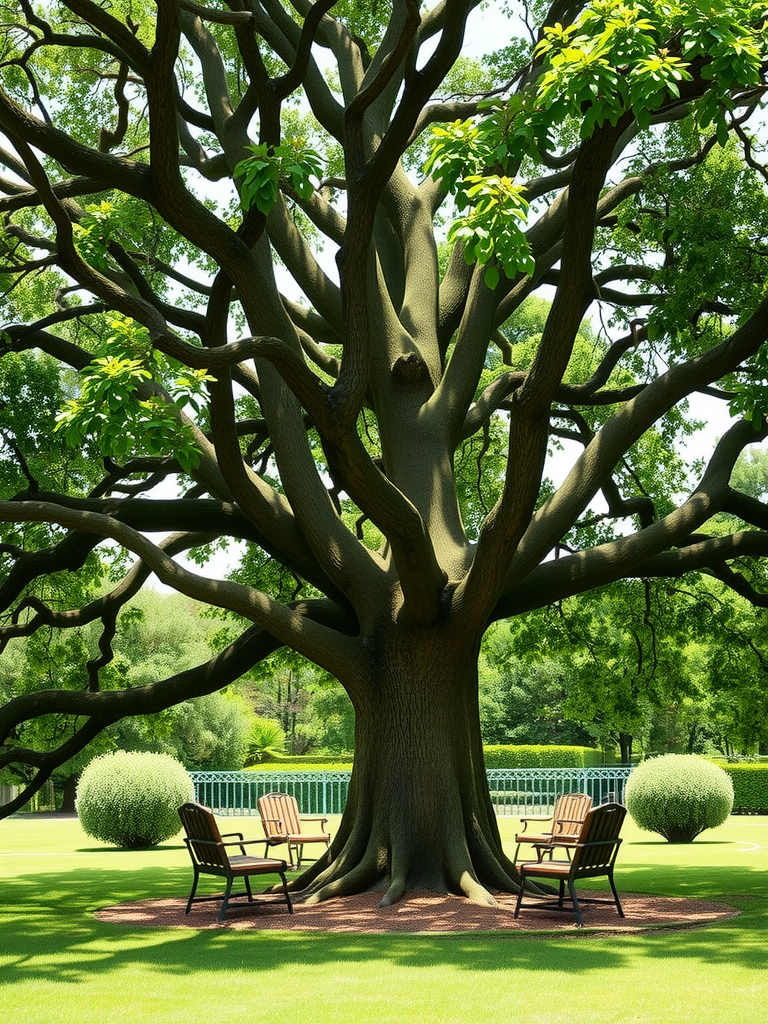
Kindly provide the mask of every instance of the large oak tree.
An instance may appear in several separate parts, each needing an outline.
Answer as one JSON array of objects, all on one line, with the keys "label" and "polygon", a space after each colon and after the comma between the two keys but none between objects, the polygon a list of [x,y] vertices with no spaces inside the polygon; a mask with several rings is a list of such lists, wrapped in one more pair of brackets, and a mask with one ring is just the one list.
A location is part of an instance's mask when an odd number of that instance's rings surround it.
[{"label": "large oak tree", "polygon": [[[328,856],[304,874],[299,885],[314,900],[382,885],[387,904],[419,884],[459,892],[481,902],[516,885],[516,873],[501,847],[485,779],[478,713],[477,657],[487,625],[616,580],[709,571],[764,605],[752,566],[768,553],[768,508],[730,485],[731,469],[744,446],[763,439],[768,341],[766,174],[759,145],[768,38],[764,3],[571,2],[521,4],[486,32],[488,49],[504,47],[482,65],[462,63],[463,40],[488,26],[477,0],[350,2],[295,0],[21,0],[3,5],[0,110],[5,318],[1,363],[16,382],[3,397],[2,640],[100,621],[100,654],[83,667],[81,686],[18,694],[0,710],[0,766],[15,766],[31,779],[11,811],[108,724],[224,687],[276,648],[289,646],[339,678],[356,708],[356,753],[348,806]],[[147,685],[115,690],[99,685],[122,607],[153,572],[170,588],[238,615],[241,632],[208,663]],[[706,391],[743,413],[688,482],[672,445],[686,424],[685,399]],[[92,570],[96,549],[124,572],[113,588],[69,605],[46,582]],[[245,544],[243,568],[231,579],[215,579],[176,556],[213,547],[224,538]],[[502,328],[537,293],[551,302],[540,333],[516,339]],[[59,741],[48,748],[25,744],[25,722],[57,715]],[[55,362],[64,405],[55,430],[41,383]],[[548,447],[562,443],[571,467],[556,488],[544,476]],[[725,511],[732,532],[707,533],[708,520]],[[602,327],[586,352],[584,316]]]}]

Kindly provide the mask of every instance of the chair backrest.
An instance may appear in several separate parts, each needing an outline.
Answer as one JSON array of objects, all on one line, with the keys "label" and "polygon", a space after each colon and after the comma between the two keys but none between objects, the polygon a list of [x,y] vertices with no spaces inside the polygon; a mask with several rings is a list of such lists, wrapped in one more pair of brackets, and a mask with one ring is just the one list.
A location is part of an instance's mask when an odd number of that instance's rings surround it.
[{"label": "chair backrest", "polygon": [[262,796],[258,799],[258,806],[266,836],[270,838],[277,838],[291,834],[298,834],[301,830],[298,804],[294,797],[283,793],[270,793]]},{"label": "chair backrest", "polygon": [[620,833],[627,809],[618,803],[600,805],[592,808],[587,812],[578,839],[578,844],[573,854],[573,867],[575,873],[610,866],[621,842]]},{"label": "chair backrest", "polygon": [[187,846],[191,854],[201,867],[226,867],[229,862],[220,832],[212,812],[202,805],[190,801],[181,806],[178,812],[187,836]]},{"label": "chair backrest", "polygon": [[555,805],[553,816],[552,832],[553,836],[577,834],[586,815],[592,805],[592,798],[586,794],[577,793],[573,794],[565,794],[559,797]]}]

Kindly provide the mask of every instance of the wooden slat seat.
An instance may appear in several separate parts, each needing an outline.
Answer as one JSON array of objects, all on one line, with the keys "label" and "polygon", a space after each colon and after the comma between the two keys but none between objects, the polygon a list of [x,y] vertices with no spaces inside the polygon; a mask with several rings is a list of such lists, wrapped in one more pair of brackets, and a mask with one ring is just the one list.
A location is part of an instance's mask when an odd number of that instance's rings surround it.
[{"label": "wooden slat seat", "polygon": [[[585,817],[592,804],[592,798],[586,794],[576,793],[561,795],[556,802],[552,815],[544,816],[525,816],[520,819],[523,823],[523,830],[515,836],[517,845],[513,860],[516,864],[521,845],[525,843],[533,845],[536,851],[537,858],[541,860],[544,853],[551,850],[553,841],[561,844],[575,841]],[[533,824],[535,831],[527,832],[528,824]],[[547,823],[551,823],[548,829],[540,828]]]},{"label": "wooden slat seat", "polygon": [[[559,882],[559,894],[557,902],[533,902],[528,909],[555,906],[559,909],[569,909],[564,906],[566,884],[575,911],[577,926],[583,926],[580,903],[575,890],[575,882],[580,879],[607,876],[619,917],[625,917],[613,879],[614,866],[619,847],[622,841],[619,835],[626,813],[626,808],[616,803],[596,806],[588,811],[575,842],[552,843],[552,847],[566,849],[571,856],[571,860],[553,859],[521,863],[517,865],[520,876],[520,889],[518,893],[514,914],[517,919],[522,902],[526,882],[530,877]],[[581,897],[581,903],[609,903],[605,899]]]},{"label": "wooden slat seat", "polygon": [[[266,841],[265,854],[269,852],[270,847],[287,844],[289,861],[297,867],[301,865],[304,845],[310,843],[323,843],[326,849],[330,842],[330,835],[324,830],[327,820],[324,816],[301,815],[295,798],[285,793],[274,792],[259,797],[258,806]],[[309,830],[308,825],[318,826]]]},{"label": "wooden slat seat", "polygon": [[[185,843],[192,861],[194,875],[192,887],[185,912],[189,913],[193,902],[221,900],[222,904],[218,918],[219,922],[223,921],[230,898],[246,895],[250,904],[255,904],[249,878],[259,875],[276,874],[281,878],[283,897],[291,914],[293,909],[285,875],[288,866],[284,860],[253,856],[246,853],[245,846],[254,843],[262,843],[260,839],[244,840],[242,833],[221,834],[212,811],[198,803],[190,802],[179,807],[179,814],[186,834]],[[227,881],[224,895],[195,897],[200,874],[209,874],[222,877]],[[232,885],[235,878],[243,878],[246,892],[232,894]],[[241,849],[239,854],[230,855],[228,850],[231,846]]]}]

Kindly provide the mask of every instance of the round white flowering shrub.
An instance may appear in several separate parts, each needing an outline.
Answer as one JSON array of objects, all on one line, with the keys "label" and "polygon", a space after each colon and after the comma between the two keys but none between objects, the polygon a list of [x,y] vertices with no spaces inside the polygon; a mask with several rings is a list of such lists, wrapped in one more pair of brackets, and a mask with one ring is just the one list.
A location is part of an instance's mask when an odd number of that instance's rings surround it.
[{"label": "round white flowering shrub", "polygon": [[695,755],[679,755],[671,754],[650,759],[640,764],[631,774],[625,790],[625,801],[629,812],[640,829],[659,833],[669,841],[677,843],[690,842],[705,829],[716,827],[726,820],[733,805],[734,795],[732,781],[723,769]]},{"label": "round white flowering shrub", "polygon": [[168,755],[159,753],[114,751],[94,758],[83,771],[77,789],[77,812],[84,831],[91,837],[122,848],[135,849],[153,846],[177,834],[182,827],[178,812],[179,805],[194,798],[194,787],[188,772],[180,762]]}]

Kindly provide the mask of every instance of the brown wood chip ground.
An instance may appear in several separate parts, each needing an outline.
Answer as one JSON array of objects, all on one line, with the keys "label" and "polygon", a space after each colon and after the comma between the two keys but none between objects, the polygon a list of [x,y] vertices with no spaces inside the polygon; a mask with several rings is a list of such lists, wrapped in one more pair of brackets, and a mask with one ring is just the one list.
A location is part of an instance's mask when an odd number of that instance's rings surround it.
[{"label": "brown wood chip ground", "polygon": [[576,929],[573,912],[538,910],[525,913],[525,904],[517,921],[513,917],[515,896],[504,894],[498,896],[498,907],[480,907],[460,897],[425,891],[412,894],[391,907],[379,908],[380,893],[374,892],[330,900],[318,905],[294,904],[295,912],[292,918],[285,914],[285,903],[249,907],[245,901],[233,899],[225,921],[217,925],[217,904],[195,905],[188,916],[184,916],[185,898],[153,899],[102,908],[96,912],[96,917],[103,922],[136,927],[174,927],[361,933],[540,932],[557,932],[588,935],[593,928],[605,932],[634,932],[659,928],[683,928],[701,926],[738,915],[738,910],[720,903],[690,898],[676,898],[620,893],[626,917],[621,919],[612,905],[584,905],[584,929]]}]

